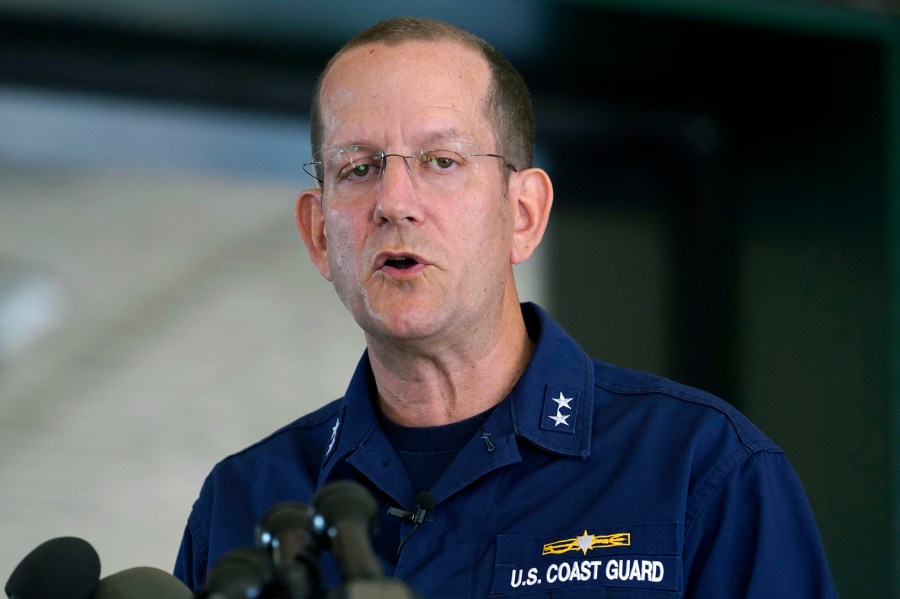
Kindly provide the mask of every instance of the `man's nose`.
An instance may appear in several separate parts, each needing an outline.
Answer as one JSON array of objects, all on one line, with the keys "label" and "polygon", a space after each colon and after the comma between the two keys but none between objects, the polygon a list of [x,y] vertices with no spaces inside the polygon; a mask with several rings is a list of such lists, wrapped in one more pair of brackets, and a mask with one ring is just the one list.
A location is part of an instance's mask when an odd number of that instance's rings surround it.
[{"label": "man's nose", "polygon": [[414,162],[415,158],[397,154],[384,155],[381,174],[376,191],[376,204],[373,217],[377,224],[381,224],[385,222],[420,222],[423,215],[421,203],[421,194],[417,192],[415,183]]}]

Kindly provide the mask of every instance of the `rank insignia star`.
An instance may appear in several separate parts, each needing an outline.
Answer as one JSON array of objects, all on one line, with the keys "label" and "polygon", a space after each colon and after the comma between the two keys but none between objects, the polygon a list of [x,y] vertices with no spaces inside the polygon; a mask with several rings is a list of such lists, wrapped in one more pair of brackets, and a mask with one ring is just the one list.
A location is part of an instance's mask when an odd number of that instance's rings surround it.
[{"label": "rank insignia star", "polygon": [[574,434],[580,393],[571,389],[555,385],[547,385],[545,393],[544,405],[541,428],[545,430]]},{"label": "rank insignia star", "polygon": [[555,415],[548,416],[549,418],[555,422],[555,426],[559,426],[561,424],[568,425],[567,419],[569,418],[569,415],[563,415],[559,409],[558,409]]},{"label": "rank insignia star", "polygon": [[570,405],[569,405],[573,398],[565,398],[561,391],[558,398],[552,398],[552,400],[558,404],[560,409],[565,408],[571,409]]}]

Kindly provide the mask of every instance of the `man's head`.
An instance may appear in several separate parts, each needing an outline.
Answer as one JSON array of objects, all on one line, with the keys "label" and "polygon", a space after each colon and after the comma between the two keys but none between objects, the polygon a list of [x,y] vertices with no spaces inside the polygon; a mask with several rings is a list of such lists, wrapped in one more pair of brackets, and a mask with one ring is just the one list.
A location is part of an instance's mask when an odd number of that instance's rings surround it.
[{"label": "man's head", "polygon": [[486,115],[493,126],[498,145],[499,153],[508,158],[518,170],[532,167],[534,139],[534,121],[532,107],[527,88],[521,76],[508,60],[482,38],[447,23],[418,17],[401,17],[380,22],[364,30],[349,40],[328,62],[316,85],[310,109],[312,150],[315,154],[322,149],[322,126],[320,104],[322,84],[333,63],[346,51],[365,45],[379,43],[395,45],[411,41],[451,41],[470,48],[482,56],[487,63],[491,74],[491,80],[485,100]]},{"label": "man's head", "polygon": [[[497,106],[496,77],[476,38],[445,25],[407,19],[372,28],[338,53],[324,73],[317,92],[315,135],[321,151],[314,159],[323,185],[302,192],[297,205],[297,223],[313,261],[366,332],[371,345],[373,339],[410,341],[454,337],[467,342],[476,329],[488,331],[519,313],[512,266],[529,257],[543,234],[552,200],[552,186],[543,170],[519,166],[530,163],[530,106],[526,109],[528,128],[525,157],[506,157],[497,133],[511,122]],[[379,31],[401,31],[385,40]],[[519,98],[528,103],[524,88]]]}]

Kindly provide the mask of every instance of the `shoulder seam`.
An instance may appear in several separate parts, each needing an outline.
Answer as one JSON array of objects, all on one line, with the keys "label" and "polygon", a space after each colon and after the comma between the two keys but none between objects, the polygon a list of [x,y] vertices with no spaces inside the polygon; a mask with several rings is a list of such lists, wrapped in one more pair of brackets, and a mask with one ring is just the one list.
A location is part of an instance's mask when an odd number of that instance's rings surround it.
[{"label": "shoulder seam", "polygon": [[750,440],[743,433],[735,420],[735,415],[729,405],[700,390],[691,391],[680,389],[681,385],[674,383],[670,386],[666,385],[626,386],[613,384],[603,379],[599,376],[595,376],[595,384],[609,392],[624,395],[641,395],[654,394],[666,396],[671,398],[706,407],[722,414],[728,421],[742,445],[752,450],[756,445],[760,449],[768,448],[781,450],[773,443],[769,446],[760,440]]},{"label": "shoulder seam", "polygon": [[[697,499],[689,501],[685,511],[685,539],[689,536],[694,524],[705,507],[709,499],[724,480],[728,478],[740,464],[757,455],[767,453],[784,454],[780,448],[758,443],[744,445],[746,451],[736,451],[723,460],[719,467],[704,480],[699,487],[697,494]],[[690,506],[697,504],[695,508]]]},{"label": "shoulder seam", "polygon": [[271,440],[296,429],[310,429],[320,426],[324,423],[329,422],[340,409],[340,400],[335,400],[313,412],[302,417],[280,428],[251,444],[225,457],[222,462],[237,457],[252,450],[261,445]]}]

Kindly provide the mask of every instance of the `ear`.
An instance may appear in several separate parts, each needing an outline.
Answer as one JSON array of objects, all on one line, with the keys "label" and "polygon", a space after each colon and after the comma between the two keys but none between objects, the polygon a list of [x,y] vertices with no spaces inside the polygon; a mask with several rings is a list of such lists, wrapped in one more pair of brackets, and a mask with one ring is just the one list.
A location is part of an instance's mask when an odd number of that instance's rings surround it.
[{"label": "ear", "polygon": [[327,237],[325,229],[325,225],[321,191],[315,188],[304,190],[300,195],[295,206],[295,215],[297,227],[305,243],[310,259],[325,279],[331,281],[327,258]]},{"label": "ear", "polygon": [[543,169],[529,168],[512,174],[510,185],[510,201],[514,204],[515,216],[510,260],[512,264],[520,264],[529,258],[540,243],[547,226],[553,199],[553,189],[549,176]]}]

